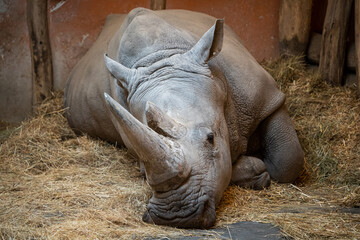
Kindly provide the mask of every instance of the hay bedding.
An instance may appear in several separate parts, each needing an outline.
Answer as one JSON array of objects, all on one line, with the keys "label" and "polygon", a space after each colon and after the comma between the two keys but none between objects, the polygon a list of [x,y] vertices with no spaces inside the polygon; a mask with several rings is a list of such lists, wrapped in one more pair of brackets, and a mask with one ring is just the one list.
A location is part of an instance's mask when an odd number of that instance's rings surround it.
[{"label": "hay bedding", "polygon": [[[63,114],[62,93],[54,93],[53,98],[47,100],[39,107],[35,116],[17,126],[2,124],[0,135],[0,232],[2,239],[14,238],[57,239],[86,239],[107,238],[136,239],[151,235],[156,236],[171,236],[185,231],[168,227],[152,226],[142,222],[141,218],[152,191],[141,176],[135,159],[128,155],[125,149],[121,149],[102,141],[83,136],[77,137],[69,128]],[[282,233],[296,239],[323,238],[344,239],[357,239],[360,235],[360,215],[343,212],[343,208],[360,207],[360,101],[355,98],[355,91],[347,88],[331,88],[322,82],[317,73],[307,69],[300,58],[283,58],[277,61],[265,63],[264,67],[275,77],[281,90],[287,94],[287,104],[306,155],[306,169],[295,184],[273,184],[268,190],[256,191],[229,186],[217,211],[217,226],[242,220],[268,222],[281,226]]]}]

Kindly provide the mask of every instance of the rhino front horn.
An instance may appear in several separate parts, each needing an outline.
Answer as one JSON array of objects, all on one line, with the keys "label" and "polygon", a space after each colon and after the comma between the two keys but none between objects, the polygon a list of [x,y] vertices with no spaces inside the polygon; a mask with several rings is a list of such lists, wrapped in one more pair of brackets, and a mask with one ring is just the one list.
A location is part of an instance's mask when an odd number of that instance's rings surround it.
[{"label": "rhino front horn", "polygon": [[144,165],[148,183],[157,191],[165,191],[178,186],[187,178],[191,170],[179,146],[174,142],[166,138],[161,136],[150,128],[139,121],[117,102],[107,94],[105,92],[104,95],[108,108],[112,114],[112,121],[120,134],[127,148],[133,149]]}]

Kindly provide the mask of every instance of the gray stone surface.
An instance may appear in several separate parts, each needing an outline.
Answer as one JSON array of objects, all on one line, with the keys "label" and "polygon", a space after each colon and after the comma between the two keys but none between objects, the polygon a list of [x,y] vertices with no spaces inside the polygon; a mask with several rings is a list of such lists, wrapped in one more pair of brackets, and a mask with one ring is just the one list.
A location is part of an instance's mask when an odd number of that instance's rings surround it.
[{"label": "gray stone surface", "polygon": [[252,222],[238,222],[233,224],[227,225],[221,228],[217,228],[208,230],[189,230],[189,236],[185,236],[156,238],[149,238],[149,240],[155,239],[159,239],[163,240],[167,239],[186,240],[211,239],[239,239],[250,240],[267,239],[274,240],[281,239],[285,239],[285,237],[281,235],[279,228],[271,224],[266,223]]}]

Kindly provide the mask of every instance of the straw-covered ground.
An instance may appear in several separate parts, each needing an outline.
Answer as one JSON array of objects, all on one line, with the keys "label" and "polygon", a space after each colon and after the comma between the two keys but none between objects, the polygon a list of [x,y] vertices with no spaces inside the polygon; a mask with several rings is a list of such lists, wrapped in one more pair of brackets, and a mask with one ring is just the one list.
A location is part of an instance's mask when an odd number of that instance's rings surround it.
[{"label": "straw-covered ground", "polygon": [[[16,126],[2,123],[0,131],[0,235],[2,239],[14,238],[19,239],[106,239],[110,238],[135,239],[151,235],[156,236],[167,236],[187,231],[172,228],[149,225],[142,222],[141,218],[152,192],[140,174],[136,161],[127,154],[125,149],[120,149],[105,142],[84,136],[77,137],[70,129],[63,115],[62,98],[61,93],[54,93],[53,98],[47,100],[39,107],[35,116]],[[256,221],[272,223],[280,227],[284,235],[298,239],[358,239],[360,235],[360,215],[349,213],[349,209],[360,208],[360,101],[356,99],[356,91],[346,88],[332,88],[323,82],[317,73],[306,68],[300,58],[283,58],[277,61],[265,63],[264,67],[276,78],[279,87],[287,96],[287,104],[306,156],[306,169],[295,184],[273,184],[270,188],[260,191],[250,190],[229,186],[217,211],[217,226],[238,221]]]}]

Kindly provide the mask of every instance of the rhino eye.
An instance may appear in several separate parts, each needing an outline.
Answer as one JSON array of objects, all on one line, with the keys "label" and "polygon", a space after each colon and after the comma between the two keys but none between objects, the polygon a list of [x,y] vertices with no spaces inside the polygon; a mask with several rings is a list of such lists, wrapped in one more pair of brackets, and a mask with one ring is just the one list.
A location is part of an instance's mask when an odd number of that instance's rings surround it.
[{"label": "rhino eye", "polygon": [[207,133],[207,141],[212,144],[214,143],[214,134],[213,133],[209,133],[208,135]]}]

